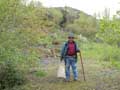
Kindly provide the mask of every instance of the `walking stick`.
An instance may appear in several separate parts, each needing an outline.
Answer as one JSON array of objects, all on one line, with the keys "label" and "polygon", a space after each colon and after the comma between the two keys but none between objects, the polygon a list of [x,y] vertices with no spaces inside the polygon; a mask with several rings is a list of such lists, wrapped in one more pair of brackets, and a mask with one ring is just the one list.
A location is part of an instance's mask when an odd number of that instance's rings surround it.
[{"label": "walking stick", "polygon": [[80,57],[81,61],[82,69],[84,80],[85,81],[86,81],[84,69],[82,57],[81,52],[80,53]]}]

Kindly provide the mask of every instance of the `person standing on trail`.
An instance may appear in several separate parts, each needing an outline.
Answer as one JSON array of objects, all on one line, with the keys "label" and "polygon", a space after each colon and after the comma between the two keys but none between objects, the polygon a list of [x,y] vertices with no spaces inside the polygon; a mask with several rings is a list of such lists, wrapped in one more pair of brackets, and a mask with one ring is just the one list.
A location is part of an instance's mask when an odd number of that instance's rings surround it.
[{"label": "person standing on trail", "polygon": [[66,81],[70,81],[70,65],[72,68],[73,73],[74,77],[74,80],[77,81],[78,80],[78,76],[77,65],[76,66],[77,62],[77,52],[81,52],[80,51],[78,47],[77,44],[74,40],[74,34],[72,33],[70,33],[68,37],[68,41],[63,45],[61,52],[61,59],[60,57],[61,62],[63,59],[65,63],[65,71],[66,77]]}]

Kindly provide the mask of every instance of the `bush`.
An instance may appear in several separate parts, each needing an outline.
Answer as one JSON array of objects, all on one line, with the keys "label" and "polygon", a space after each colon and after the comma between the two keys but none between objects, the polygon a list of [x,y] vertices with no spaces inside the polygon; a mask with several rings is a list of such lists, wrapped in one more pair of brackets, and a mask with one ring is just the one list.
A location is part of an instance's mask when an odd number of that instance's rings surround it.
[{"label": "bush", "polygon": [[105,51],[107,52],[104,52],[104,55],[102,55],[101,59],[105,61],[109,61],[111,64],[112,65],[118,68],[120,68],[120,54],[119,56],[120,52],[119,48],[112,48],[108,50]]},{"label": "bush", "polygon": [[120,59],[120,54],[119,56],[120,53],[119,48],[112,47],[110,48],[105,48],[101,59],[105,61],[110,61],[114,60],[115,61],[119,61]]},{"label": "bush", "polygon": [[108,62],[113,66],[120,68],[120,48],[114,47],[105,43],[97,43],[87,42],[89,43],[84,43],[80,44],[80,47],[82,51],[83,57],[83,58],[88,59],[99,60],[101,62],[105,61]]},{"label": "bush", "polygon": [[25,83],[25,78],[23,72],[17,69],[17,65],[16,67],[13,62],[9,61],[5,61],[5,62],[0,64],[0,90],[3,90],[7,88],[13,88],[14,86],[21,85]]}]

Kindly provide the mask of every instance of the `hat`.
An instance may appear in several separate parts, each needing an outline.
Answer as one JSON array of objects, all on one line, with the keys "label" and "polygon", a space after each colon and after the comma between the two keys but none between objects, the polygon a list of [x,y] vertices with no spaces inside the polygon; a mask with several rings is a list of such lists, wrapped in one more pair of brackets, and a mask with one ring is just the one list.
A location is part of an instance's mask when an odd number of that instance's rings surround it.
[{"label": "hat", "polygon": [[69,33],[68,38],[70,37],[74,37],[74,34],[73,33]]}]

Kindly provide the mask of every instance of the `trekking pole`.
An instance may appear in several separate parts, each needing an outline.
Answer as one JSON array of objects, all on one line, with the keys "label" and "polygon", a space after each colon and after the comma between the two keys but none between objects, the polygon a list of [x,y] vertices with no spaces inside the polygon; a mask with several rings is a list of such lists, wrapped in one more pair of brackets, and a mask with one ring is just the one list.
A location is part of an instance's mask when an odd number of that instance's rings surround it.
[{"label": "trekking pole", "polygon": [[82,69],[84,80],[85,81],[86,81],[84,69],[82,57],[81,52],[80,53],[80,57],[81,61]]}]

